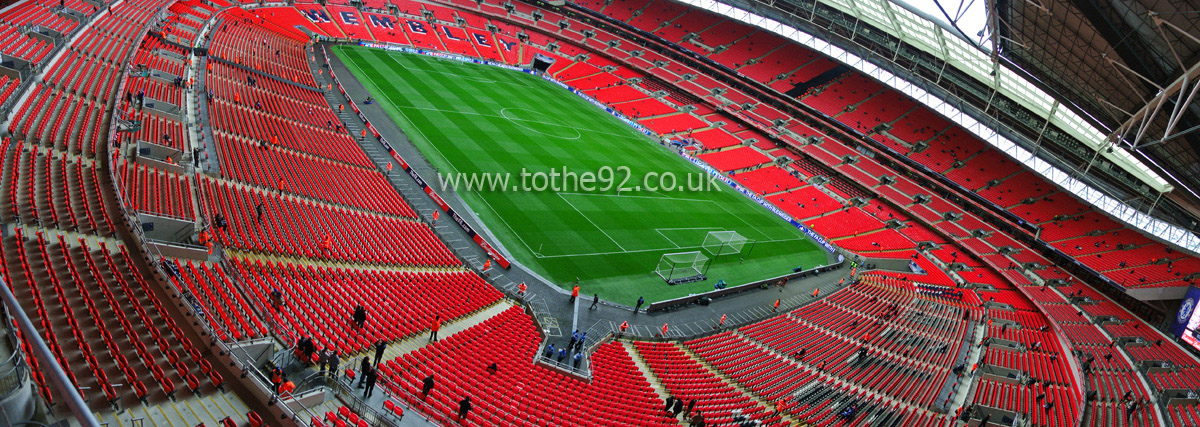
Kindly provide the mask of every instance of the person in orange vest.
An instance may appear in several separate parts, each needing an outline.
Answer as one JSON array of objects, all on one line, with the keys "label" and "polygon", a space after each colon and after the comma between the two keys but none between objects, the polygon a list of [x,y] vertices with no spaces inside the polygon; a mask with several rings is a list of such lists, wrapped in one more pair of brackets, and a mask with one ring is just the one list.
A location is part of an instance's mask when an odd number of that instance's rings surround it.
[{"label": "person in orange vest", "polygon": [[433,221],[435,222],[439,219],[440,215],[440,211],[435,209],[433,212]]},{"label": "person in orange vest", "polygon": [[275,367],[272,371],[271,381],[273,385],[274,392],[279,394],[283,381],[283,371],[279,367]]},{"label": "person in orange vest", "polygon": [[571,303],[575,302],[579,294],[579,286],[575,285],[572,290],[570,300],[569,298],[569,303]]},{"label": "person in orange vest", "polygon": [[236,92],[234,94],[234,103],[240,105],[241,101],[241,97],[240,93]]},{"label": "person in orange vest", "polygon": [[666,324],[665,322],[661,329],[661,333],[663,337],[667,336],[669,330],[667,322]]},{"label": "person in orange vest", "polygon": [[483,266],[483,270],[486,271],[490,269],[491,264],[491,260],[490,259],[486,259],[484,264]]},{"label": "person in orange vest", "polygon": [[726,320],[726,314],[722,314],[722,315],[719,321],[719,326],[723,326]]},{"label": "person in orange vest", "polygon": [[367,132],[366,128],[363,128],[360,133],[360,137],[365,138]]},{"label": "person in orange vest", "polygon": [[782,300],[778,299],[774,302],[773,307],[773,312],[776,312],[779,307],[781,301]]},{"label": "person in orange vest", "polygon": [[813,298],[815,298],[819,296],[819,292],[820,292],[819,288],[814,288],[814,289],[811,295],[812,295]]},{"label": "person in orange vest", "polygon": [[198,237],[199,242],[202,246],[208,244],[209,240],[209,236],[207,230],[201,230]]},{"label": "person in orange vest", "polygon": [[527,290],[527,285],[523,282],[521,282],[518,286],[518,295],[523,297],[525,294]]},{"label": "person in orange vest", "polygon": [[330,235],[326,233],[319,244],[319,246],[323,253],[331,252],[332,248],[332,239]]},{"label": "person in orange vest", "polygon": [[440,329],[442,323],[440,319],[440,315],[435,315],[435,318],[431,327],[431,332],[429,340],[433,342],[437,342],[438,338],[438,333]]},{"label": "person in orange vest", "polygon": [[279,393],[281,397],[285,397],[290,396],[291,392],[295,390],[296,386],[294,382],[289,380],[289,381],[284,382],[280,388],[280,393]]},{"label": "person in orange vest", "polygon": [[623,321],[621,325],[619,327],[619,332],[617,336],[618,339],[622,337],[629,327],[629,325],[627,321]]}]

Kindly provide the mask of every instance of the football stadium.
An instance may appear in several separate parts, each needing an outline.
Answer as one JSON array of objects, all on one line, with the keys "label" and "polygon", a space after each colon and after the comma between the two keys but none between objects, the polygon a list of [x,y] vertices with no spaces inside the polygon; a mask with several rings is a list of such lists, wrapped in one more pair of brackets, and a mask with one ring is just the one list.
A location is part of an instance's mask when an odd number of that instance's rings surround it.
[{"label": "football stadium", "polygon": [[0,0],[0,290],[5,339],[0,340],[0,426],[350,426],[838,426],[1055,427],[1200,426],[1200,4],[1188,1],[742,0],[303,0],[283,2],[220,0]]}]

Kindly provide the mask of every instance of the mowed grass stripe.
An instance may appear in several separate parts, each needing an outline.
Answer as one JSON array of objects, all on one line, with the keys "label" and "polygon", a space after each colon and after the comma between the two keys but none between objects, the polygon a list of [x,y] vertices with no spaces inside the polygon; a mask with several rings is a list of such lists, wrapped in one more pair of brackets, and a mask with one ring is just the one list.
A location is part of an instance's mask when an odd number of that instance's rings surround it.
[{"label": "mowed grass stripe", "polygon": [[[567,288],[579,277],[583,293],[599,292],[603,298],[630,303],[641,295],[652,301],[710,290],[717,278],[735,284],[782,275],[797,265],[809,267],[826,263],[826,254],[791,225],[729,188],[722,191],[653,193],[647,192],[560,194],[554,192],[462,191],[458,192],[517,260]],[[440,173],[497,173],[544,172],[565,167],[578,173],[625,165],[635,174],[629,185],[641,185],[641,175],[650,172],[705,176],[699,169],[584,100],[535,76],[498,68],[358,47],[339,47],[334,49]],[[725,256],[712,265],[707,282],[667,287],[652,271],[663,253],[698,249],[706,232],[713,230],[734,230],[759,242],[736,256]],[[438,177],[425,177],[436,186]]]}]

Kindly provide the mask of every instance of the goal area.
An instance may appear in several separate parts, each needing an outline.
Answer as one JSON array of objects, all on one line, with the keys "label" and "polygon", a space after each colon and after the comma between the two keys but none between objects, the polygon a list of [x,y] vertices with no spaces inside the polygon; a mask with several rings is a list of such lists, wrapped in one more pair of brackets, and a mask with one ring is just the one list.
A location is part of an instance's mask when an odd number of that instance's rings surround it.
[{"label": "goal area", "polygon": [[700,251],[693,251],[689,252],[671,253],[662,255],[654,272],[668,284],[671,285],[705,280],[706,277],[702,270],[708,260]]}]

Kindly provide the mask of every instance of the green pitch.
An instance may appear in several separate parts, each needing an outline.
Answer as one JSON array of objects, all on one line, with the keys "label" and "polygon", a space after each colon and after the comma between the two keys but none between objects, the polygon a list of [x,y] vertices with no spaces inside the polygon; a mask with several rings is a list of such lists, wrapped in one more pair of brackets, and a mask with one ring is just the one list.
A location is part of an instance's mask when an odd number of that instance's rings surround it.
[{"label": "green pitch", "polygon": [[[567,289],[579,279],[582,293],[632,305],[640,295],[650,302],[710,291],[718,278],[735,285],[787,274],[796,266],[810,267],[828,263],[825,252],[796,228],[727,186],[698,189],[706,173],[578,96],[533,75],[492,67],[361,47],[336,47],[333,51],[343,59],[356,76],[438,170],[441,177],[425,177],[439,192],[451,174],[511,174],[508,183],[467,189],[461,180],[456,190],[516,260]],[[750,239],[739,254],[718,256],[709,268],[707,281],[670,286],[653,272],[663,254],[699,250],[708,231],[733,230]],[[615,169],[612,186],[589,191],[579,188],[535,191],[548,184],[529,178],[523,185],[519,174],[567,170],[578,173],[602,171],[605,167]],[[685,191],[637,190],[648,173],[674,175]],[[651,179],[656,186],[667,182]]]}]

